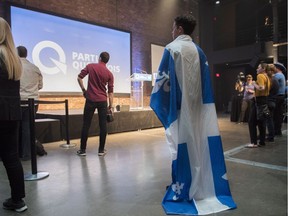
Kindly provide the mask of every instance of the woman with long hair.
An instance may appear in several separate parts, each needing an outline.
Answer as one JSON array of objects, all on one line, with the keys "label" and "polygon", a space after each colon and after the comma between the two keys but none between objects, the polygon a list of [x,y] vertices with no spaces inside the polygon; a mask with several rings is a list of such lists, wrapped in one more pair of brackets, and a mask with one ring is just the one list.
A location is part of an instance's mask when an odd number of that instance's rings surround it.
[{"label": "woman with long hair", "polygon": [[[268,97],[271,84],[270,80],[267,75],[266,72],[267,63],[260,63],[257,69],[257,80],[252,82],[255,88],[255,96],[253,101],[252,101],[249,118],[248,124],[249,128],[250,140],[252,142],[245,147],[249,148],[265,147],[266,123],[266,117],[267,111],[263,109],[266,108],[268,109],[267,101],[267,97]],[[259,134],[259,144],[257,144],[257,128],[258,126]]]},{"label": "woman with long hair", "polygon": [[27,207],[23,199],[25,196],[25,191],[23,167],[19,158],[18,149],[19,126],[21,118],[20,95],[19,91],[20,87],[20,79],[22,71],[22,66],[15,47],[9,24],[4,19],[0,17],[0,156],[5,167],[9,181],[11,190],[11,198],[7,199],[3,204],[3,209],[13,210],[19,212],[26,211]]}]

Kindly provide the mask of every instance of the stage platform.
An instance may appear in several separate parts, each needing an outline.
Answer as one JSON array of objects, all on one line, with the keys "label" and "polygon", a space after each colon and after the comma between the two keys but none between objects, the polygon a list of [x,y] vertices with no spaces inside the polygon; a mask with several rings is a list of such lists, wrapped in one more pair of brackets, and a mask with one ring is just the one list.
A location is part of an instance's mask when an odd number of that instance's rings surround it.
[{"label": "stage platform", "polygon": [[[162,127],[162,125],[155,114],[151,109],[146,109],[142,110],[135,110],[114,112],[114,121],[110,123],[107,123],[108,130],[108,134],[139,130],[160,127]],[[36,138],[43,143],[45,143],[63,140],[67,140],[66,127],[66,119],[65,110],[46,110],[44,111],[39,111],[36,116],[35,125],[35,130]],[[69,110],[68,129],[69,139],[77,139],[81,137],[81,129],[83,121],[83,110]],[[98,118],[97,112],[95,112],[89,132],[89,136],[95,136],[99,135]]]}]

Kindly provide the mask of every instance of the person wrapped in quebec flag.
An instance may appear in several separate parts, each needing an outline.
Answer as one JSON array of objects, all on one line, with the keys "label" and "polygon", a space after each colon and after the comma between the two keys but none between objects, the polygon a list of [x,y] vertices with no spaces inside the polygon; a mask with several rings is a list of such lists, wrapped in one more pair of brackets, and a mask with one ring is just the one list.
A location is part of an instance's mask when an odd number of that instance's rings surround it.
[{"label": "person wrapped in quebec flag", "polygon": [[172,183],[167,190],[162,202],[163,208],[167,214],[198,215],[205,215],[236,208],[236,206],[231,195],[229,185],[227,178],[221,138],[219,132],[218,124],[210,77],[210,73],[206,57],[202,50],[193,42],[191,36],[196,25],[196,21],[192,15],[175,17],[172,34],[174,40],[166,46],[159,68],[156,81],[152,92],[150,104],[155,113],[164,126],[167,141],[172,157]]}]

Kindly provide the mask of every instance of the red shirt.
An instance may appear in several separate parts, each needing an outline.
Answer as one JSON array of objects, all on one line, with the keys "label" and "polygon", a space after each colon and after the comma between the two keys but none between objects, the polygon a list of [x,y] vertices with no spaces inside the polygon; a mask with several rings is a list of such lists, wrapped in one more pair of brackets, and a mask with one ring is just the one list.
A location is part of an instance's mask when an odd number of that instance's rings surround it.
[{"label": "red shirt", "polygon": [[113,93],[114,83],[114,78],[112,72],[110,72],[106,66],[106,64],[102,62],[98,62],[100,63],[96,63],[88,64],[84,69],[83,68],[78,76],[78,77],[82,79],[88,74],[89,74],[88,79],[88,83],[86,95],[87,96],[85,97],[94,102],[102,102],[107,101],[107,90],[106,85],[108,88],[108,93]]}]

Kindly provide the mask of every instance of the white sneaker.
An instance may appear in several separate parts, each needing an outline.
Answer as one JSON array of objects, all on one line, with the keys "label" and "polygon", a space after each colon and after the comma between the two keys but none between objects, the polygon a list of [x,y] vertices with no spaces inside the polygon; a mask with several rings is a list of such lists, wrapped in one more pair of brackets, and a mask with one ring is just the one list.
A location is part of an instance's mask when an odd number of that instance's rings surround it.
[{"label": "white sneaker", "polygon": [[103,152],[98,152],[98,156],[105,156],[107,154],[107,150],[105,148]]}]

